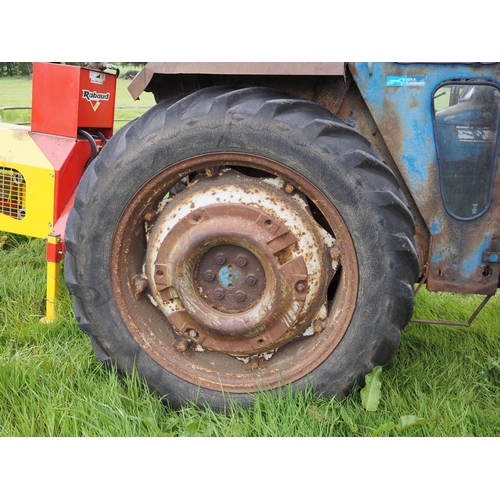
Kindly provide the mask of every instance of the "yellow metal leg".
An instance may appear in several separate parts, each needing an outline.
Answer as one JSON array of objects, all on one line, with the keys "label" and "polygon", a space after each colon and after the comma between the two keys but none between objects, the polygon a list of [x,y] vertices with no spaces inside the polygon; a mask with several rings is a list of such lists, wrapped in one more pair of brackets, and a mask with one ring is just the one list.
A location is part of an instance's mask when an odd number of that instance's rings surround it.
[{"label": "yellow metal leg", "polygon": [[51,234],[48,238],[47,245],[47,286],[46,309],[46,316],[40,320],[45,323],[49,323],[55,321],[56,311],[56,304],[59,297],[61,263],[58,254],[60,246],[60,236]]}]

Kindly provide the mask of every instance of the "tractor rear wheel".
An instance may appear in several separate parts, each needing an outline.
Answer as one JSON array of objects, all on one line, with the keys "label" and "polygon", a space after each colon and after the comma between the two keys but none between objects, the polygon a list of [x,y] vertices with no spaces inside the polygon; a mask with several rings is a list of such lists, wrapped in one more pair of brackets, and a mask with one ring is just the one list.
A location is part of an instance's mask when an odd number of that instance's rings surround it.
[{"label": "tractor rear wheel", "polygon": [[300,389],[312,384],[324,396],[343,396],[358,379],[393,356],[399,344],[400,332],[413,315],[413,286],[418,270],[413,220],[395,178],[364,137],[323,108],[311,102],[263,88],[241,89],[207,88],[181,99],[165,100],[115,135],[83,175],[67,225],[65,276],[80,328],[89,335],[98,358],[128,372],[135,366],[153,389],[176,407],[188,399],[223,411],[229,397],[246,406],[258,390],[277,390],[286,383]]}]

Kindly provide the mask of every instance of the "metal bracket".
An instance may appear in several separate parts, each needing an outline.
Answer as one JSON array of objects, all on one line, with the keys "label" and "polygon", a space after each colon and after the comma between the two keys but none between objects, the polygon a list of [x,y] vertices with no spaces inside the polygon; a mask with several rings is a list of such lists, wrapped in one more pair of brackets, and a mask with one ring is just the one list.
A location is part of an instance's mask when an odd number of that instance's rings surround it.
[{"label": "metal bracket", "polygon": [[429,324],[444,325],[449,326],[470,327],[472,323],[482,309],[491,298],[494,295],[487,295],[466,323],[464,322],[456,322],[435,320],[411,319],[410,322]]}]

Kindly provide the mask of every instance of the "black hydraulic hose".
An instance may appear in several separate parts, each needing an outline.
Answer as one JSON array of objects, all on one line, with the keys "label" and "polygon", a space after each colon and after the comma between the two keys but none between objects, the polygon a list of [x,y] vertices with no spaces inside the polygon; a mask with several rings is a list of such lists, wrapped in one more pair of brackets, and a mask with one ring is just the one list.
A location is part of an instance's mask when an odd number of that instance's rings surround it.
[{"label": "black hydraulic hose", "polygon": [[85,167],[85,168],[96,158],[97,154],[97,147],[94,139],[91,134],[84,130],[80,129],[78,129],[78,134],[82,135],[83,137],[89,141],[91,148],[91,156]]},{"label": "black hydraulic hose", "polygon": [[120,72],[119,68],[115,65],[109,63],[103,62],[87,62],[86,65],[87,68],[94,68],[103,71],[106,69],[109,69],[115,71],[117,79],[119,76]]},{"label": "black hydraulic hose", "polygon": [[106,69],[110,69],[115,71],[116,73],[116,77],[118,80],[120,73],[120,71],[118,67],[114,65],[107,63],[106,64]]},{"label": "black hydraulic hose", "polygon": [[96,133],[102,141],[103,143],[103,145],[105,145],[107,141],[106,137],[104,135],[101,131],[97,130],[95,131]]}]

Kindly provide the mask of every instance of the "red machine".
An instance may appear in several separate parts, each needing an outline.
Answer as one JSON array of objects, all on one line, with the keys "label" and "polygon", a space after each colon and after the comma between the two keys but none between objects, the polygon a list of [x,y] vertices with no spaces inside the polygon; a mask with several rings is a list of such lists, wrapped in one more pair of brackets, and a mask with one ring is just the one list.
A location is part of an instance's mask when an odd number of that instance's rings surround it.
[{"label": "red machine", "polygon": [[116,81],[117,75],[103,71],[110,65],[102,65],[95,67],[82,67],[51,63],[33,63],[32,120],[31,128],[5,124],[1,124],[0,133],[0,229],[9,232],[48,239],[47,246],[48,277],[47,286],[47,311],[45,320],[50,321],[54,319],[60,272],[59,265],[65,254],[63,238],[67,215],[72,205],[73,195],[86,167],[98,153],[113,132]]}]

